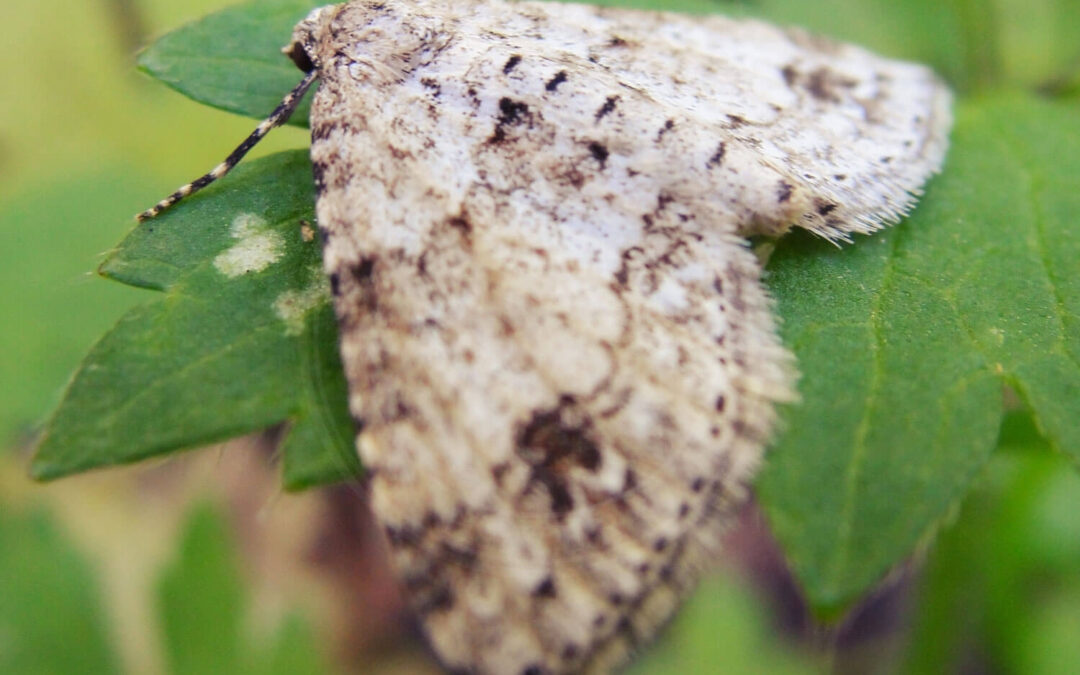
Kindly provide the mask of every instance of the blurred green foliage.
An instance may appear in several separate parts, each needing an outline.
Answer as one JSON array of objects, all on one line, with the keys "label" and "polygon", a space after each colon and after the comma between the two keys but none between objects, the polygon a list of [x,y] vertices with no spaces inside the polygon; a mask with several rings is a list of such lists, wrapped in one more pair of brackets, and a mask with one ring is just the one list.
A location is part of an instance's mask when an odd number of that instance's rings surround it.
[{"label": "blurred green foliage", "polygon": [[180,541],[177,557],[163,572],[158,587],[158,607],[160,612],[168,672],[172,675],[203,675],[213,673],[247,673],[263,675],[315,675],[327,671],[305,624],[296,617],[288,617],[276,634],[258,644],[252,644],[246,635],[250,599],[239,567],[240,563],[227,525],[213,507],[198,503],[192,510]]},{"label": "blurred green foliage", "polygon": [[46,512],[37,509],[23,513],[6,508],[0,511],[0,672],[32,675],[58,673],[108,674],[117,671],[118,661],[108,640],[108,629],[98,587],[88,563],[74,548]]}]

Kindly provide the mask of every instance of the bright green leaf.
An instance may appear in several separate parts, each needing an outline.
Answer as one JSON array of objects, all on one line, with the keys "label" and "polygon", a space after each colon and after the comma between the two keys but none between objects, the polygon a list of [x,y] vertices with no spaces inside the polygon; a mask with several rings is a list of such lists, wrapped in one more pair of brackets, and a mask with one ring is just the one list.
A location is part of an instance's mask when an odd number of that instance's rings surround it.
[{"label": "bright green leaf", "polygon": [[1035,437],[1033,425],[1021,415],[1011,414],[1003,428],[1003,451],[998,453],[952,523],[945,528],[927,562],[925,574],[919,584],[912,634],[901,673],[957,672],[976,662],[987,672],[1044,673],[1069,672],[1059,664],[1074,662],[1077,654],[1076,627],[1080,617],[1076,579],[1080,577],[1080,523],[1075,516],[1080,506],[1080,475]]},{"label": "bright green leaf", "polygon": [[158,585],[158,605],[168,670],[171,675],[198,675],[204,673],[241,673],[243,605],[245,595],[237,561],[224,524],[211,507],[205,506],[193,510],[180,541],[178,555],[163,573]]},{"label": "bright green leaf", "polygon": [[317,675],[328,672],[323,654],[318,650],[313,632],[308,624],[295,615],[288,615],[274,637],[272,645],[260,655],[257,667],[253,671],[259,675]]},{"label": "bright green leaf", "polygon": [[718,577],[707,581],[694,593],[655,646],[648,649],[629,671],[630,675],[649,675],[657,673],[677,673],[681,675],[710,675],[720,672],[730,675],[752,675],[762,673],[777,675],[798,675],[822,672],[811,660],[794,649],[784,649],[783,641],[777,639],[777,632],[760,601],[744,586],[737,585],[733,580]]},{"label": "bright green leaf", "polygon": [[1002,386],[1011,385],[1031,408],[1040,428],[1053,445],[1080,460],[1080,242],[1076,213],[1080,213],[1080,122],[1071,107],[1023,100],[978,102],[960,107],[946,173],[933,182],[920,208],[905,224],[839,249],[804,236],[782,241],[771,261],[769,283],[778,299],[785,341],[797,354],[803,375],[801,404],[787,409],[788,431],[771,455],[757,487],[776,533],[813,604],[823,609],[838,608],[868,589],[925,537],[966,492],[995,446],[1002,415]]},{"label": "bright green leaf", "polygon": [[[165,35],[139,55],[138,64],[142,70],[195,100],[226,110],[263,119],[301,79],[302,74],[291,60],[280,52],[291,40],[292,28],[313,8],[327,3],[316,0],[266,0],[238,6],[215,13]],[[311,91],[292,117],[290,123],[307,127]]]},{"label": "bright green leaf", "polygon": [[158,596],[166,656],[170,675],[199,675],[213,673],[290,673],[315,675],[323,671],[320,655],[304,622],[293,616],[287,617],[275,635],[265,644],[254,642],[247,636],[245,613],[249,610],[250,598],[233,542],[223,520],[212,507],[204,505],[193,510],[187,524],[176,560],[166,569],[159,583]]},{"label": "bright green leaf", "polygon": [[[102,266],[102,273],[126,284],[166,291],[160,299],[131,311],[94,347],[75,376],[57,413],[47,426],[32,467],[35,476],[45,480],[96,467],[123,463],[222,440],[288,420],[292,426],[285,442],[285,485],[295,489],[354,475],[358,468],[346,405],[346,388],[337,352],[336,329],[321,267],[318,241],[305,241],[302,222],[314,220],[311,168],[305,152],[283,153],[242,165],[233,176],[159,218],[137,227]],[[266,268],[241,274],[237,271],[245,264]]]}]

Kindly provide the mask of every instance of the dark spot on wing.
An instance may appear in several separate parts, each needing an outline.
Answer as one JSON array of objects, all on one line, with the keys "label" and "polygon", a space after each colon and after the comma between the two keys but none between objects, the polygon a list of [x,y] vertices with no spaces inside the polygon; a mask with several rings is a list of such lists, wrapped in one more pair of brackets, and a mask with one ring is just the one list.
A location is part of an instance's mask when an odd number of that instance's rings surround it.
[{"label": "dark spot on wing", "polygon": [[520,101],[515,101],[508,97],[502,97],[499,102],[499,114],[493,134],[489,140],[490,143],[499,143],[505,140],[507,128],[529,122],[531,114],[528,105]]},{"label": "dark spot on wing", "polygon": [[554,92],[560,84],[564,83],[567,79],[567,75],[566,71],[560,71],[547,82],[545,87],[548,92]]},{"label": "dark spot on wing", "polygon": [[499,102],[500,115],[499,122],[503,124],[516,124],[521,123],[528,114],[528,106],[524,102],[511,100],[509,97],[502,97]]},{"label": "dark spot on wing", "polygon": [[781,181],[778,186],[777,195],[778,203],[785,203],[789,201],[793,192],[794,186],[785,181]]},{"label": "dark spot on wing", "polygon": [[504,74],[508,74],[522,61],[522,57],[516,54],[511,56],[505,64],[503,68]]},{"label": "dark spot on wing", "polygon": [[602,168],[606,166],[606,161],[609,156],[609,151],[604,145],[595,141],[593,141],[588,144],[589,151],[593,158],[597,160]]},{"label": "dark spot on wing", "polygon": [[438,81],[433,78],[427,77],[421,79],[421,83],[425,88],[431,90],[433,98],[438,98],[441,94],[441,86]]},{"label": "dark spot on wing", "polygon": [[794,65],[790,64],[781,69],[781,74],[786,84],[793,89],[797,87],[804,90],[816,100],[833,103],[838,103],[843,99],[844,89],[849,89],[858,83],[854,80],[823,66],[819,67],[808,73],[800,72]]},{"label": "dark spot on wing", "polygon": [[602,458],[598,448],[592,437],[592,424],[590,418],[574,419],[577,415],[572,398],[566,397],[556,408],[539,410],[519,430],[516,441],[516,451],[532,468],[529,485],[541,484],[546,488],[551,500],[551,508],[558,519],[573,508],[574,502],[569,489],[570,473],[579,468],[593,473],[600,467]]},{"label": "dark spot on wing", "polygon": [[717,149],[707,163],[707,168],[714,168],[720,166],[726,153],[726,143],[722,141],[718,144]]},{"label": "dark spot on wing", "polygon": [[[349,293],[359,293],[359,304],[368,312],[374,312],[378,305],[374,279],[376,261],[375,257],[363,257],[358,261],[346,266],[351,288]],[[343,281],[339,277],[339,284]]]},{"label": "dark spot on wing", "polygon": [[617,96],[609,96],[601,107],[597,111],[595,115],[595,120],[598,122],[604,117],[615,110],[619,97]]},{"label": "dark spot on wing", "polygon": [[510,468],[510,464],[507,462],[501,462],[493,466],[491,470],[493,478],[496,484],[501,486],[506,474]]},{"label": "dark spot on wing", "polygon": [[668,132],[674,128],[675,124],[672,119],[665,120],[665,122],[663,127],[658,131],[656,139],[658,141]]},{"label": "dark spot on wing", "polygon": [[540,598],[554,598],[557,594],[553,578],[549,576],[536,586],[536,587],[532,592],[532,596]]},{"label": "dark spot on wing", "polygon": [[462,237],[467,238],[470,236],[473,228],[472,224],[466,215],[459,215],[450,218],[446,221],[447,225],[461,233]]},{"label": "dark spot on wing", "polygon": [[[313,179],[315,188],[317,194],[322,194],[325,189],[325,167],[319,162],[313,162]],[[329,128],[329,125],[317,125],[316,130]]]},{"label": "dark spot on wing", "polygon": [[837,208],[837,204],[833,203],[819,201],[817,204],[817,211],[819,215],[826,216]]}]

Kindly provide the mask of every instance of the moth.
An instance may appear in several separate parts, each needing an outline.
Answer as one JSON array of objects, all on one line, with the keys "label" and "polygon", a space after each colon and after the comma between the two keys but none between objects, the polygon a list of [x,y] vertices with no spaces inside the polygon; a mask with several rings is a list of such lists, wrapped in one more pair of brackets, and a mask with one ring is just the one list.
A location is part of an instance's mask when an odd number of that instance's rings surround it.
[{"label": "moth", "polygon": [[360,0],[316,9],[296,27],[286,53],[306,74],[299,85],[224,163],[140,216],[146,219],[227,172],[260,137],[287,118],[309,86],[318,81],[310,116],[317,213],[362,461],[369,472],[371,504],[392,547],[395,566],[436,654],[451,671],[526,675],[610,671],[653,636],[692,587],[716,550],[718,532],[740,501],[775,427],[775,403],[794,400],[794,360],[780,343],[758,261],[745,239],[801,227],[836,242],[892,224],[911,208],[923,182],[942,165],[950,122],[950,93],[926,67],[880,58],[862,49],[755,21],[559,4],[489,0]]}]

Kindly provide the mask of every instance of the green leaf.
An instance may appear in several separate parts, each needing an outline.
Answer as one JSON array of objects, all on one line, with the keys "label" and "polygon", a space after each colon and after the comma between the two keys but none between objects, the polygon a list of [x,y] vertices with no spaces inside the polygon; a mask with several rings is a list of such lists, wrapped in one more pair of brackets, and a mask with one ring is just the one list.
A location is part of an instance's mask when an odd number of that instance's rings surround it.
[{"label": "green leaf", "polygon": [[1008,450],[997,455],[980,482],[961,509],[957,521],[945,529],[928,560],[919,588],[910,644],[905,659],[904,673],[958,672],[977,662],[985,672],[1020,673],[1067,673],[1080,655],[1076,629],[1080,622],[1080,523],[1075,516],[1080,506],[1080,476],[1058,455],[1046,451],[1045,444],[1032,437],[1030,424],[1013,413],[1002,434],[1009,437]]},{"label": "green leaf", "polygon": [[253,641],[246,637],[246,619],[250,598],[226,525],[214,509],[203,504],[190,514],[177,557],[163,574],[157,589],[166,656],[170,675],[200,675],[206,673],[309,673],[313,675],[322,672],[321,657],[304,622],[293,616],[287,617],[275,635],[267,641]]},{"label": "green leaf", "polygon": [[27,675],[47,675],[58,673],[106,674],[119,672],[119,664],[105,630],[106,616],[88,563],[62,536],[52,519],[40,510],[26,515],[14,513],[7,504],[0,511],[0,672]]},{"label": "green leaf", "polygon": [[259,656],[258,666],[252,671],[259,675],[318,675],[329,671],[324,662],[324,657],[318,650],[314,634],[307,622],[294,615],[289,615],[285,619],[274,637],[269,649]]},{"label": "green leaf", "polygon": [[935,528],[966,492],[994,449],[1002,419],[1002,387],[1009,384],[1032,410],[1040,430],[1054,446],[1080,461],[1080,238],[1076,237],[1080,198],[1080,123],[1072,107],[1019,99],[981,101],[960,106],[946,173],[932,183],[919,209],[905,224],[839,249],[804,236],[781,241],[771,261],[769,283],[778,300],[785,342],[796,352],[803,375],[801,404],[787,409],[787,432],[772,453],[758,483],[759,493],[774,530],[812,603],[824,611],[839,609],[873,585]]},{"label": "green leaf", "polygon": [[[165,291],[160,299],[130,311],[90,352],[71,383],[59,410],[48,424],[31,468],[35,478],[50,479],[96,467],[125,463],[225,439],[289,420],[292,429],[284,443],[284,483],[289,490],[348,477],[359,471],[347,408],[347,391],[337,351],[336,328],[321,267],[318,241],[304,241],[302,221],[313,221],[313,195],[310,162],[301,150],[246,163],[234,175],[160,217],[136,228],[102,266],[102,274],[131,285]],[[265,267],[239,274],[242,264]]]},{"label": "green leaf", "polygon": [[687,602],[655,646],[648,649],[628,671],[630,675],[647,675],[655,673],[678,673],[682,675],[709,675],[720,672],[730,675],[751,675],[765,673],[776,675],[805,675],[822,672],[807,658],[803,658],[793,649],[786,649],[761,602],[744,586],[737,585],[734,580],[718,577],[705,581]]},{"label": "green leaf", "polygon": [[[165,35],[138,56],[138,65],[142,70],[193,99],[218,108],[261,119],[267,116],[287,93],[301,80],[303,74],[280,50],[289,44],[294,26],[313,8],[327,3],[316,0],[267,0],[238,6],[215,13]],[[311,91],[289,120],[293,125],[307,126]]]},{"label": "green leaf", "polygon": [[212,508],[204,505],[191,513],[180,541],[177,557],[164,571],[158,584],[158,605],[168,670],[173,675],[197,675],[201,673],[240,673],[243,656],[242,632],[244,592],[243,583],[225,525]]}]

